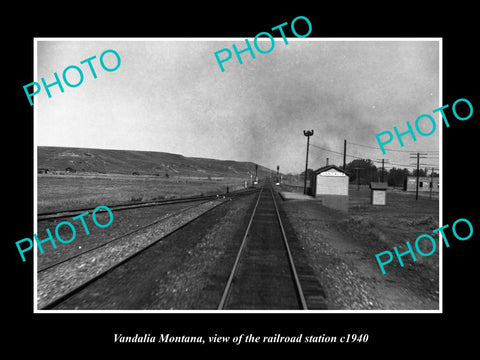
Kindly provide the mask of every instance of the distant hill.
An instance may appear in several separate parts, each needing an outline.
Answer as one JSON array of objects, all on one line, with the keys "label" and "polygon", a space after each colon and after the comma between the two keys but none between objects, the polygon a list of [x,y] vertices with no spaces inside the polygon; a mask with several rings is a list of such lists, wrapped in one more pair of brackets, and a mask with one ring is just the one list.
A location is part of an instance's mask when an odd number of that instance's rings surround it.
[{"label": "distant hill", "polygon": [[[255,174],[255,164],[251,162],[243,162],[192,157],[184,157],[183,155],[160,152],[96,149],[86,148],[52,147],[39,146],[37,150],[38,160],[38,172],[65,172],[88,173],[153,175],[175,177],[179,176],[218,177],[249,177],[249,171]],[[274,171],[259,165],[258,172],[259,178],[270,174]]]}]

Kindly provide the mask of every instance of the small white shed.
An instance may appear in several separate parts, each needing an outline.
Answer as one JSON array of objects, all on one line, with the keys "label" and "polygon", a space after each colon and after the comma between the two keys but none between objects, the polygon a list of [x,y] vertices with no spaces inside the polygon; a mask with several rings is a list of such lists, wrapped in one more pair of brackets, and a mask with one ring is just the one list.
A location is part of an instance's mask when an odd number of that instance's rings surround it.
[{"label": "small white shed", "polygon": [[334,165],[329,165],[315,170],[312,174],[312,179],[311,194],[316,197],[321,197],[324,195],[333,195],[348,196],[349,188],[349,173],[338,167]]},{"label": "small white shed", "polygon": [[386,199],[387,187],[388,189],[387,183],[383,182],[371,182],[370,186],[371,192],[371,203],[374,205],[386,205]]}]

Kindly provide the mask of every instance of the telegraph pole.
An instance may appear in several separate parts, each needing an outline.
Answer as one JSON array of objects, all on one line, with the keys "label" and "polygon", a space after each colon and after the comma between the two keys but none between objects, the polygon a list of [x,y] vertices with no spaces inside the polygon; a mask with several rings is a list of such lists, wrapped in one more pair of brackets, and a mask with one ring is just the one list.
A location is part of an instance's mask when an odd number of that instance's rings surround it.
[{"label": "telegraph pole", "polygon": [[[384,182],[384,164],[385,160],[387,160],[388,163],[388,159],[382,159],[381,158],[382,163],[382,167],[381,178],[381,182]],[[378,160],[380,160],[379,158]]]},{"label": "telegraph pole", "polygon": [[343,170],[347,169],[346,168],[346,150],[347,142],[345,138],[344,141],[344,146],[343,161]]},{"label": "telegraph pole", "polygon": [[357,191],[359,191],[359,170],[363,169],[359,167],[357,167],[353,168],[356,170],[356,174],[357,186]]},{"label": "telegraph pole", "polygon": [[382,159],[382,183],[383,181],[383,174],[385,171],[385,159]]},{"label": "telegraph pole", "polygon": [[313,136],[314,132],[314,130],[309,130],[311,131],[304,130],[303,132],[304,134],[307,138],[307,142],[306,161],[304,179],[304,193],[306,196],[307,192],[306,188],[307,178],[308,162],[309,144],[309,140],[310,136]]},{"label": "telegraph pole", "polygon": [[432,196],[433,182],[433,176],[434,168],[432,168],[430,183],[430,191],[429,198],[431,201]]},{"label": "telegraph pole", "polygon": [[381,178],[381,182],[384,182],[384,159],[382,159],[382,169]]},{"label": "telegraph pole", "polygon": [[[418,200],[418,196],[419,180],[419,172],[420,158],[425,158],[427,157],[422,155],[428,155],[425,153],[411,153],[410,156],[411,154],[410,158],[415,158],[416,155],[417,160],[417,164],[416,183],[416,200]],[[421,155],[423,156],[420,156]]]},{"label": "telegraph pole", "polygon": [[419,179],[419,165],[420,153],[417,153],[417,165],[416,182],[416,200],[418,200],[418,195]]},{"label": "telegraph pole", "polygon": [[436,168],[432,167],[431,177],[430,186],[430,194],[429,198],[431,201],[432,197],[433,183],[433,179],[434,169]]}]

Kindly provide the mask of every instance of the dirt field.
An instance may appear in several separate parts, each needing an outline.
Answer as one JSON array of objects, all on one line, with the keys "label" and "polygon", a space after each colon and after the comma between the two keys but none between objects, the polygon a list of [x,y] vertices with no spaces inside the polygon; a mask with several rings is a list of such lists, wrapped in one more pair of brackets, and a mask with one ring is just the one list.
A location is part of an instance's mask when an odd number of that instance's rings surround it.
[{"label": "dirt field", "polygon": [[[399,191],[388,191],[386,206],[370,206],[370,192],[367,188],[359,191],[350,189],[348,212],[343,212],[325,207],[319,201],[284,201],[283,205],[296,232],[307,252],[318,277],[327,294],[328,305],[330,309],[369,310],[373,309],[392,310],[438,310],[439,282],[439,261],[438,236],[433,236],[430,231],[439,227],[439,201],[426,198],[415,199],[415,195]],[[397,246],[399,253],[408,250],[405,243],[408,239],[412,246],[418,236],[426,233],[432,235],[437,241],[437,250],[429,257],[418,256],[415,263],[409,255],[403,257],[405,267],[401,268],[395,257],[391,263],[385,266],[386,274],[382,274],[374,254],[387,250],[393,252],[393,246]],[[427,242],[421,249],[426,253],[430,252],[431,246]]]},{"label": "dirt field", "polygon": [[39,175],[37,185],[38,213],[50,212],[103,205],[112,205],[122,203],[174,198],[221,193],[225,193],[228,185],[230,191],[242,188],[244,183],[242,179],[227,178],[220,181],[182,178],[168,178],[152,176],[118,175],[113,174],[109,175],[81,175],[77,174],[55,175]]}]

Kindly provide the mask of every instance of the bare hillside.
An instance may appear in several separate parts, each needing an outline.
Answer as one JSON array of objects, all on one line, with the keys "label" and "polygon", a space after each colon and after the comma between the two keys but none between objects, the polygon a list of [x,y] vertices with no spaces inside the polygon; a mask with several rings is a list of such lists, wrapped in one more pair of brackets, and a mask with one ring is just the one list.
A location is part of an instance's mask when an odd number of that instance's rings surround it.
[{"label": "bare hillside", "polygon": [[[127,174],[173,176],[226,177],[243,177],[255,172],[255,164],[251,162],[243,162],[191,157],[187,157],[177,154],[158,152],[100,149],[38,146],[38,171],[56,172],[97,173],[108,174]],[[259,165],[258,172],[259,177],[271,174],[273,171]]]}]

